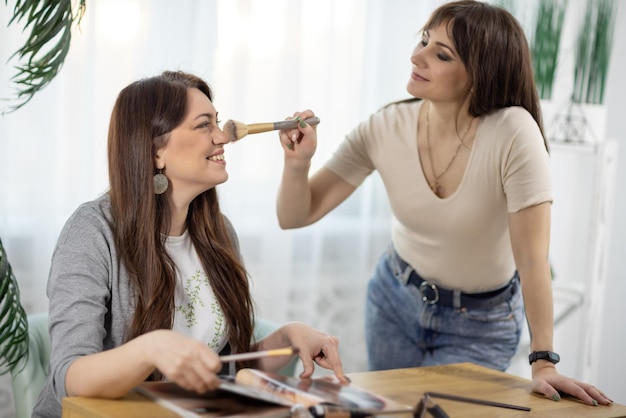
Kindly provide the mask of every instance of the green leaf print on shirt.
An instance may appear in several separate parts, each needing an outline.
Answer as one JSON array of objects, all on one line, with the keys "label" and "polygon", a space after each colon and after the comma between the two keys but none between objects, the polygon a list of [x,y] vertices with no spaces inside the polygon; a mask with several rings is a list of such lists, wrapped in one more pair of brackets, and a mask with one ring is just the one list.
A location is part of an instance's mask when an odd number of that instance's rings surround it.
[{"label": "green leaf print on shirt", "polygon": [[180,306],[175,309],[182,313],[186,320],[187,326],[189,328],[198,323],[195,313],[195,306],[198,305],[204,307],[204,301],[199,297],[200,291],[200,287],[203,285],[209,285],[206,276],[201,271],[197,271],[194,275],[187,279],[184,289],[189,299],[187,306]]},{"label": "green leaf print on shirt", "polygon": [[[191,329],[193,326],[198,324],[198,320],[196,314],[197,307],[205,308],[205,302],[200,296],[202,286],[206,287],[210,290],[210,286],[207,276],[198,269],[194,275],[187,279],[184,286],[184,290],[188,299],[186,306],[179,306],[175,309],[185,317],[187,328]],[[203,311],[206,316],[209,308],[213,316],[214,326],[214,335],[212,339],[208,344],[209,348],[216,349],[221,348],[221,343],[226,333],[224,315],[218,302],[214,298],[208,308]]]},{"label": "green leaf print on shirt", "polygon": [[208,344],[210,348],[214,349],[221,348],[220,343],[225,333],[224,320],[224,316],[220,306],[218,302],[214,301],[211,305],[211,310],[215,317],[215,334],[212,340]]}]

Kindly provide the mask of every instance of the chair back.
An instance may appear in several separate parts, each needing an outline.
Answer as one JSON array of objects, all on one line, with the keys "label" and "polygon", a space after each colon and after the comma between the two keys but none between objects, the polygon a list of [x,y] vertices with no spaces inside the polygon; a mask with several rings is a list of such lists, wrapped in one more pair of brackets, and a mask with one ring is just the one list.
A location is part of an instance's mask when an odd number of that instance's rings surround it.
[{"label": "chair back", "polygon": [[39,313],[28,315],[29,350],[27,356],[23,357],[20,364],[11,374],[11,381],[15,406],[16,418],[30,418],[34,407],[40,392],[48,376],[50,352],[51,348],[48,330],[48,315],[46,311]]}]

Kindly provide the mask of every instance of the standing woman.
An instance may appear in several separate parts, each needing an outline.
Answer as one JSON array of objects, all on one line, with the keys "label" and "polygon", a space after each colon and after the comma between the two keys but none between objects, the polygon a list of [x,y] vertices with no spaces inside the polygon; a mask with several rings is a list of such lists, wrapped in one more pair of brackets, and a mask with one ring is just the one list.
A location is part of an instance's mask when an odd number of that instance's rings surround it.
[{"label": "standing woman", "polygon": [[[34,410],[33,417],[61,417],[61,398],[68,396],[118,398],[145,380],[168,379],[200,393],[219,386],[217,374],[222,369],[219,354],[264,350],[292,345],[298,348],[306,377],[313,372],[313,362],[333,370],[343,380],[337,339],[314,330],[301,323],[289,323],[262,341],[252,342],[254,318],[247,273],[241,261],[235,230],[220,210],[215,187],[227,180],[224,146],[230,141],[220,128],[211,88],[198,77],[180,72],[165,72],[161,75],[138,81],[121,90],[113,110],[109,130],[108,147],[110,191],[99,198],[80,206],[64,226],[54,252],[47,289],[49,300],[49,328],[52,347],[49,376]],[[276,371],[292,359],[287,357],[274,357],[240,365]]]},{"label": "standing woman", "polygon": [[550,227],[551,190],[548,148],[543,133],[539,99],[535,87],[528,45],[519,23],[504,9],[476,1],[457,1],[440,5],[423,28],[422,39],[411,54],[412,72],[406,89],[415,99],[389,105],[359,124],[348,136],[325,166],[309,178],[309,167],[316,148],[316,130],[302,121],[314,113],[309,110],[293,114],[300,121],[300,128],[279,133],[285,154],[283,175],[276,209],[281,228],[296,228],[314,223],[341,203],[376,169],[385,185],[393,215],[391,244],[381,258],[369,284],[366,305],[366,336],[370,370],[442,364],[468,361],[505,371],[516,351],[523,327],[524,309],[531,333],[532,389],[556,401],[560,399],[559,391],[571,394],[590,404],[607,404],[611,401],[593,386],[559,375],[555,367],[558,357],[553,351],[553,304],[548,256]]}]

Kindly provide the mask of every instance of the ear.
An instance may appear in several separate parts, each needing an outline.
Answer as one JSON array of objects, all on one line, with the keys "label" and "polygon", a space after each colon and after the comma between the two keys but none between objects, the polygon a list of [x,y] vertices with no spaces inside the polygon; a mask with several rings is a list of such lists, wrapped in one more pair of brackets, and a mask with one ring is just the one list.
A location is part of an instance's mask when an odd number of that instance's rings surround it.
[{"label": "ear", "polygon": [[165,163],[166,147],[161,147],[161,148],[157,150],[155,158],[155,164],[156,168],[161,170],[165,168]]}]

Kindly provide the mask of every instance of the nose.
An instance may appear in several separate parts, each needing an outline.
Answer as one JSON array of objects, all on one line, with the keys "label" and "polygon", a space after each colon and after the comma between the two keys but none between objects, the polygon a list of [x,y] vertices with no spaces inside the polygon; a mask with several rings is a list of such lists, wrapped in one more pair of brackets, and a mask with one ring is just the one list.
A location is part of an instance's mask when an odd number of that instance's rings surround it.
[{"label": "nose", "polygon": [[421,66],[422,67],[426,66],[426,63],[424,55],[424,49],[426,48],[420,48],[419,44],[418,46],[416,46],[412,52],[410,59],[411,63],[417,66]]},{"label": "nose", "polygon": [[231,142],[231,140],[230,136],[225,133],[222,129],[222,128],[218,127],[214,132],[213,130],[212,140],[213,144],[217,145],[224,144]]}]

